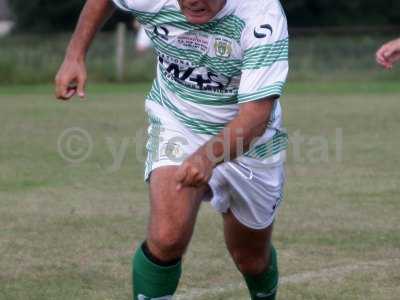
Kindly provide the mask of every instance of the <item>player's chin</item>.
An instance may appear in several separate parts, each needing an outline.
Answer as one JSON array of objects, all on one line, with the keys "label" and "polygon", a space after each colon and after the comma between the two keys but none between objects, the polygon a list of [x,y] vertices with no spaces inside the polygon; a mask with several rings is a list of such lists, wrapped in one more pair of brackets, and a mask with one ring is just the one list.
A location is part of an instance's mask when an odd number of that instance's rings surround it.
[{"label": "player's chin", "polygon": [[212,15],[207,13],[199,14],[197,14],[185,13],[185,16],[188,22],[194,24],[199,25],[208,23],[212,18]]}]

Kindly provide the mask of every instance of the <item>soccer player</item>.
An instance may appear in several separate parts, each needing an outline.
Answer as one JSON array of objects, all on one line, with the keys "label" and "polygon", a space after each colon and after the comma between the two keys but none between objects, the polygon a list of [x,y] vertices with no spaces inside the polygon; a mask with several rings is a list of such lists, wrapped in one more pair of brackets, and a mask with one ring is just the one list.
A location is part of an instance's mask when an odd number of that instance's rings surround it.
[{"label": "soccer player", "polygon": [[[279,100],[288,72],[288,37],[286,17],[278,0],[113,0],[115,6],[134,14],[144,27],[153,44],[158,57],[157,77],[146,99],[146,110],[149,122],[145,179],[149,184],[151,209],[146,241],[136,250],[133,262],[133,287],[135,300],[156,299],[173,299],[181,274],[181,261],[190,241],[197,216],[202,200],[210,200],[212,205],[222,215],[226,245],[238,269],[243,275],[252,299],[275,299],[278,285],[277,253],[271,241],[274,218],[282,198],[285,179],[284,164],[287,136],[282,127],[282,112]],[[97,30],[113,9],[109,0],[88,0],[82,12],[75,32],[68,47],[65,59],[56,78],[56,97],[67,101],[76,93],[83,98],[86,78],[85,55]]]},{"label": "soccer player", "polygon": [[377,51],[376,56],[376,61],[385,68],[387,69],[391,69],[396,62],[400,60],[400,38],[389,42],[385,44]]}]

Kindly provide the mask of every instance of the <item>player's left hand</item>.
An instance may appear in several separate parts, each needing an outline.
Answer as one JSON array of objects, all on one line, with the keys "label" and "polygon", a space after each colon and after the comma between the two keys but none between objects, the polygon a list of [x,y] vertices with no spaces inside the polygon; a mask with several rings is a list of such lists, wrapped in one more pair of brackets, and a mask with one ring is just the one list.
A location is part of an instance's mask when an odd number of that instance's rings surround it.
[{"label": "player's left hand", "polygon": [[202,185],[207,184],[211,177],[214,165],[210,159],[204,155],[196,153],[188,157],[179,168],[176,173],[177,191],[180,191],[184,187],[198,187]]}]

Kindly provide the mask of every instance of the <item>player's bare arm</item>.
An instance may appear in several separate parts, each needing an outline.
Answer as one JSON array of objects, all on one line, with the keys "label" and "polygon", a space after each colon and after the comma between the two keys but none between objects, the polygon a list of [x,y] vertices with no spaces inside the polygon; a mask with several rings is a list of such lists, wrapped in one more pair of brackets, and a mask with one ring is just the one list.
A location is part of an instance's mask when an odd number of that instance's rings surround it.
[{"label": "player's bare arm", "polygon": [[387,69],[391,69],[396,62],[400,60],[400,38],[389,42],[385,44],[377,51],[376,55],[376,59],[377,63]]},{"label": "player's bare arm", "polygon": [[[237,117],[232,120],[220,133],[196,151],[196,152],[186,159],[177,172],[176,178],[178,182],[177,189],[179,190],[185,186],[200,186],[207,183],[211,177],[213,169],[220,163],[226,160],[231,160],[241,155],[248,150],[252,142],[259,137],[265,132],[270,114],[273,107],[273,98],[267,98],[261,101],[254,101],[245,103],[241,105]],[[238,140],[241,140],[241,147],[238,147]]]},{"label": "player's bare arm", "polygon": [[55,93],[57,98],[61,100],[68,100],[76,94],[83,99],[85,95],[85,87],[87,76],[85,62],[87,52],[96,33],[105,21],[113,12],[114,8],[109,0],[88,0],[85,5],[82,11],[77,25],[66,52],[63,64],[61,66],[55,78]]}]

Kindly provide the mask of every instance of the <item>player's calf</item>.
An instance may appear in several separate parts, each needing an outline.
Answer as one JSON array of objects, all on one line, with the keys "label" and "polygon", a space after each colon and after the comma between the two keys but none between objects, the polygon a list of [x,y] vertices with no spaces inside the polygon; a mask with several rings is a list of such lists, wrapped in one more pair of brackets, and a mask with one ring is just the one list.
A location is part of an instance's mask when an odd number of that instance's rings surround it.
[{"label": "player's calf", "polygon": [[248,275],[244,274],[244,277],[251,296],[251,300],[275,300],[277,292],[278,286],[279,277],[277,261],[277,256],[275,248],[272,245],[271,252],[268,267],[261,273],[257,275]]},{"label": "player's calf", "polygon": [[251,300],[271,300],[275,299],[278,285],[278,272],[276,251],[272,246],[270,250],[270,254],[267,256],[265,252],[260,254],[249,254],[248,249],[236,249],[238,250],[231,249],[231,255],[237,267],[244,277],[251,296]]},{"label": "player's calf", "polygon": [[275,300],[278,284],[278,277],[277,256],[274,248],[271,243],[271,238],[273,227],[272,225],[264,229],[253,229],[246,226],[238,221],[231,211],[224,215],[224,230],[227,247],[233,259],[239,270],[243,275],[247,285],[252,300]]},{"label": "player's calf", "polygon": [[267,268],[268,262],[266,253],[262,253],[261,255],[254,255],[254,253],[250,253],[244,249],[235,249],[231,251],[231,255],[237,267],[241,273],[248,276],[261,274]]},{"label": "player's calf", "polygon": [[203,194],[207,189],[185,188],[180,192],[176,192],[176,185],[173,180],[177,167],[163,167],[153,171],[150,180],[150,194],[151,206],[150,219],[147,237],[147,242],[137,249],[133,263],[133,274],[134,300],[148,300],[152,299],[163,300],[171,299],[177,288],[181,273],[181,259],[191,239],[196,218]]},{"label": "player's calf", "polygon": [[141,245],[136,252],[133,261],[133,274],[134,300],[146,300],[155,299],[166,300],[171,299],[177,288],[181,274],[181,259],[190,240],[190,235],[184,226],[179,229],[166,223],[163,227],[161,222],[159,227],[149,231],[148,240]]},{"label": "player's calf", "polygon": [[177,288],[181,274],[181,259],[179,258],[175,260],[167,262],[167,261],[162,262],[152,255],[148,248],[146,243],[143,243],[137,250],[134,256],[133,263],[133,287],[134,285],[133,296],[133,300],[140,300],[159,299],[166,300],[171,299]]}]

